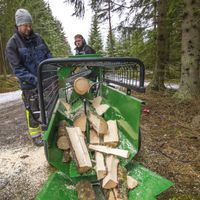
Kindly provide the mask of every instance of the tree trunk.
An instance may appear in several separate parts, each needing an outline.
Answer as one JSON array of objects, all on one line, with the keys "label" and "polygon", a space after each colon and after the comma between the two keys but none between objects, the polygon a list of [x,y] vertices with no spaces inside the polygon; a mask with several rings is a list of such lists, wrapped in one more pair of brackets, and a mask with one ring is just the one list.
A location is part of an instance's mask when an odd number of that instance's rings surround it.
[{"label": "tree trunk", "polygon": [[6,67],[5,56],[4,52],[4,48],[3,47],[1,33],[0,36],[0,61],[1,59],[0,66],[0,71],[3,73],[5,80],[7,76]]},{"label": "tree trunk", "polygon": [[176,94],[177,97],[184,99],[199,97],[200,95],[200,40],[200,25],[199,21],[200,15],[199,17],[200,1],[198,0],[184,0],[184,12],[182,26],[182,49],[181,54],[182,52],[181,59],[181,81],[179,90]]},{"label": "tree trunk", "polygon": [[157,34],[157,38],[156,61],[155,68],[154,70],[153,79],[150,85],[150,88],[154,90],[163,90],[165,89],[164,82],[165,71],[166,59],[166,39],[167,41],[166,34],[166,23],[167,5],[167,1],[165,0],[160,0],[158,3],[157,7],[158,11],[158,16],[157,21],[158,19]]},{"label": "tree trunk", "polygon": [[110,47],[111,55],[109,56],[113,56],[113,47],[114,49],[113,44],[113,39],[112,32],[111,17],[111,1],[109,0],[108,3],[108,9],[109,7],[108,12],[109,27],[109,33]]}]

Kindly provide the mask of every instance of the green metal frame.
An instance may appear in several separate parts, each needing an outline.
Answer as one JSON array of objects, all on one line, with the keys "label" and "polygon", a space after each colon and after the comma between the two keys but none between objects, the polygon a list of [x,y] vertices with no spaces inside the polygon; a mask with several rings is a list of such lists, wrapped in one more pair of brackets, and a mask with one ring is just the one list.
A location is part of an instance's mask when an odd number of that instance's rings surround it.
[{"label": "green metal frame", "polygon": [[[138,150],[139,144],[139,132],[141,108],[142,101],[117,90],[106,85],[102,84],[101,87],[101,95],[103,98],[103,102],[110,106],[104,115],[104,119],[108,120],[112,119],[117,121],[119,130],[120,142],[119,148],[128,150],[130,155],[128,159],[121,159],[120,164],[127,168],[129,175],[135,178],[139,182],[139,186],[136,189],[129,191],[129,200],[133,199],[140,200],[153,200],[160,193],[173,185],[171,182],[138,164],[139,163],[131,163]],[[44,132],[45,150],[46,156],[48,161],[52,166],[56,167],[59,171],[51,175],[46,183],[37,196],[35,200],[62,200],[66,199],[73,200],[77,200],[78,198],[75,188],[75,184],[82,179],[86,179],[93,183],[97,181],[95,171],[93,170],[82,175],[78,173],[75,162],[66,163],[62,163],[63,151],[57,148],[56,142],[58,137],[57,130],[59,122],[65,118],[71,126],[74,122],[67,118],[64,113],[65,109],[58,99],[55,107],[48,125],[48,129]],[[64,79],[69,76],[72,70],[69,66],[69,68],[61,67],[58,72],[60,83],[59,97],[62,98],[66,97],[66,93]],[[71,101],[78,99],[76,103],[72,104],[71,112],[74,113],[83,105],[81,98],[74,92],[71,97]],[[101,69],[98,71],[100,80],[103,74]],[[103,199],[101,195],[97,195],[99,200]]]}]

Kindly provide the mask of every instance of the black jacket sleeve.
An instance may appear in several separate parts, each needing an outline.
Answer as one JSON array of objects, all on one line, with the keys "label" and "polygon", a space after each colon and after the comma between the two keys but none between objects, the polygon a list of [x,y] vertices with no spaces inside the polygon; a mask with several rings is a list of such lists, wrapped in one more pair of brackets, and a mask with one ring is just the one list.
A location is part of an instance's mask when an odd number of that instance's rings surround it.
[{"label": "black jacket sleeve", "polygon": [[86,45],[84,50],[85,52],[85,54],[95,54],[96,52],[93,48],[88,45]]},{"label": "black jacket sleeve", "polygon": [[30,73],[26,67],[22,65],[22,63],[20,61],[20,56],[17,47],[13,38],[11,38],[8,42],[6,48],[6,57],[13,71],[13,72],[21,82],[26,82],[32,85],[36,86],[37,82],[37,77]]}]

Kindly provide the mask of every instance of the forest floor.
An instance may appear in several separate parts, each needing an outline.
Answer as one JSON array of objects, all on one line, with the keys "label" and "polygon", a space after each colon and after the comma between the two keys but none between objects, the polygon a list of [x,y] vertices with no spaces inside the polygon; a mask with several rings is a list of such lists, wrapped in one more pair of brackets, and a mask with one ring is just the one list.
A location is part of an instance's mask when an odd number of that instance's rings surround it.
[{"label": "forest floor", "polygon": [[[143,94],[133,94],[146,102],[143,108],[141,122],[142,142],[141,149],[136,159],[142,163],[146,167],[166,178],[172,181],[175,185],[163,193],[157,198],[160,200],[200,200],[200,126],[200,100],[196,100],[188,102],[181,102],[173,98],[173,93],[168,92],[162,93],[147,93]],[[149,113],[144,111],[149,108]]]},{"label": "forest floor", "polygon": [[[173,93],[165,92],[166,93],[137,94],[133,95],[145,101],[146,104],[142,107],[141,127],[142,135],[142,142],[141,149],[135,160],[140,162],[146,167],[166,178],[172,181],[175,185],[163,193],[157,198],[160,200],[200,200],[200,121],[200,101],[186,102],[178,102],[172,97]],[[45,181],[54,169],[47,164],[42,147],[35,147],[28,136],[24,112],[24,107],[21,100],[17,100],[6,104],[0,104],[0,194],[0,200],[29,200],[34,198]],[[149,109],[149,113],[144,110],[144,108]]]}]

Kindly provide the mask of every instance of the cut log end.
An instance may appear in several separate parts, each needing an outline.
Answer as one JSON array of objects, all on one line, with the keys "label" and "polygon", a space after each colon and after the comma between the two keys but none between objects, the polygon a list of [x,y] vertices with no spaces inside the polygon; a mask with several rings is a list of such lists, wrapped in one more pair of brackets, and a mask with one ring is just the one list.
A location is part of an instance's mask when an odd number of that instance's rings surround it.
[{"label": "cut log end", "polygon": [[83,77],[81,77],[77,78],[74,82],[74,89],[78,94],[83,95],[87,93],[90,87],[89,80]]},{"label": "cut log end", "polygon": [[67,136],[60,136],[57,141],[57,147],[60,149],[64,150],[68,150],[70,147],[69,142]]},{"label": "cut log end", "polygon": [[90,169],[91,171],[91,166],[87,166],[83,167],[84,166],[79,167],[78,165],[78,172],[81,174],[88,172]]},{"label": "cut log end", "polygon": [[117,187],[118,182],[116,182],[110,179],[105,177],[105,179],[103,181],[102,187],[105,189],[111,189]]}]

